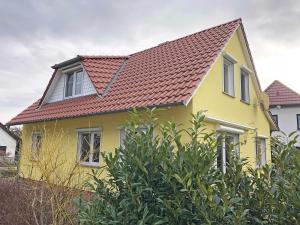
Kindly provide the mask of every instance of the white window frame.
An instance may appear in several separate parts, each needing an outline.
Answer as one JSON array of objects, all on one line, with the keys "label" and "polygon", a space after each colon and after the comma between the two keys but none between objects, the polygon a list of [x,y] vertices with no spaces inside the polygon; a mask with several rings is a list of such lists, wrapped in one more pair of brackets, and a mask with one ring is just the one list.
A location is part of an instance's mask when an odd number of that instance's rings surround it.
[{"label": "white window frame", "polygon": [[[63,75],[65,75],[64,95],[64,99],[67,99],[82,96],[83,94],[83,88],[84,78],[85,74],[83,69],[78,69],[80,70],[76,70],[68,72],[67,72]],[[71,75],[73,75],[72,90],[72,95],[68,96],[66,96],[66,94],[68,86],[67,87],[68,77]],[[82,73],[81,90],[82,91],[78,94],[76,94],[76,86],[77,78],[79,73]]]},{"label": "white window frame", "polygon": [[[250,102],[250,76],[249,71],[248,73],[245,69],[241,69],[240,74],[240,83],[241,97],[241,101],[249,104]],[[245,76],[246,77],[244,86],[245,86],[245,90],[242,89],[242,76]],[[245,99],[242,98],[243,94],[245,94]],[[244,92],[246,93],[243,93]]]},{"label": "white window frame", "polygon": [[[266,138],[258,136],[255,141],[255,148],[256,162],[256,166],[257,168],[261,168],[263,166],[267,163],[266,154]],[[261,143],[258,143],[258,139],[260,142]],[[262,140],[264,142],[261,142]],[[259,149],[260,146],[260,151]]]},{"label": "white window frame", "polygon": [[[77,158],[78,162],[82,165],[87,166],[99,167],[100,165],[101,156],[102,142],[102,137],[103,139],[102,133],[102,129],[98,128],[86,128],[80,129],[82,128],[78,129],[77,130]],[[84,133],[88,133],[91,135],[90,145],[89,156],[89,162],[81,161],[81,153],[82,155],[81,148],[81,134],[83,134]],[[93,144],[91,144],[92,143],[94,143],[94,135],[92,135],[96,133],[99,133],[100,138],[99,151],[99,162],[93,162]]]},{"label": "white window frame", "polygon": [[[234,144],[234,149],[236,157],[240,157],[240,143],[239,138],[240,140],[240,135],[237,133],[231,133],[225,132],[224,135],[221,140],[222,141],[221,158],[222,162],[221,163],[221,169],[223,173],[226,173],[226,167],[227,169],[226,161],[227,163],[226,156],[226,152],[227,148],[226,143],[226,136],[230,136],[233,137],[233,142],[234,140],[233,146]],[[217,159],[216,159],[216,167],[218,167]],[[217,155],[218,153],[218,145],[216,151],[217,151]],[[220,136],[221,136],[221,134],[217,134]],[[218,157],[218,155],[216,156]]]},{"label": "white window frame", "polygon": [[[126,136],[126,132],[125,128],[120,128],[119,133],[119,147],[124,147],[124,140]],[[142,131],[143,132],[147,132],[147,127],[143,126],[139,127],[137,129],[138,132]]]},{"label": "white window frame", "polygon": [[[42,135],[40,131],[34,131],[33,133],[32,131],[31,138],[31,154],[32,160],[38,160],[40,153],[42,142]],[[38,138],[37,139],[38,135],[40,138],[40,143],[37,142]]]},{"label": "white window frame", "polygon": [[[235,97],[235,93],[234,76],[234,66],[235,62],[231,61],[231,60],[224,56],[223,59],[222,71],[223,71],[222,75],[223,87],[223,93],[224,93],[232,97]],[[224,68],[226,64],[228,67],[228,92],[226,91],[225,84],[225,72]]]}]

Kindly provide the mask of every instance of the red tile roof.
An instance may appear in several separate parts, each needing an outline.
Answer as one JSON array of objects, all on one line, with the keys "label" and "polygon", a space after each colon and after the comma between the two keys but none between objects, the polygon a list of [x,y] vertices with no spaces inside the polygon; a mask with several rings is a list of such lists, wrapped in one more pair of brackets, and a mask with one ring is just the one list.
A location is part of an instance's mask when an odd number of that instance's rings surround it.
[{"label": "red tile roof", "polygon": [[300,94],[299,94],[277,80],[276,80],[264,91],[268,94],[270,102],[270,106],[283,105],[300,105]]},{"label": "red tile roof", "polygon": [[127,57],[123,56],[118,56],[120,57],[114,56],[80,56],[82,57],[82,61],[81,62],[89,76],[96,89],[98,94],[102,94],[104,90],[107,86],[111,80],[113,76],[123,63],[126,58],[127,60]]},{"label": "red tile roof", "polygon": [[[60,102],[45,104],[38,107],[40,100],[35,103],[11,120],[8,124],[22,124],[31,122],[76,117],[81,116],[129,110],[134,107],[136,108],[180,104],[186,104],[189,100],[202,79],[223,49],[228,40],[241,24],[241,20],[239,19],[172,41],[165,42],[157,46],[131,55],[127,57],[89,57],[82,56],[78,58],[80,60],[97,90],[99,95],[88,96],[66,100]],[[58,68],[57,64],[52,68]]]}]

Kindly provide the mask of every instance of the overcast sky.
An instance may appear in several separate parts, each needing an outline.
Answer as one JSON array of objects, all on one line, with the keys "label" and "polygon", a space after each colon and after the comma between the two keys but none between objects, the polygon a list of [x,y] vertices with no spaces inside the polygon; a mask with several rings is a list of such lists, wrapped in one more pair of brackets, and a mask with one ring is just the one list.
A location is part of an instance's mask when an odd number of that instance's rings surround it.
[{"label": "overcast sky", "polygon": [[101,54],[112,55],[126,55],[158,44],[165,41],[174,39],[237,18],[242,18],[250,45],[261,84],[264,90],[274,79],[280,80],[300,93],[300,73],[298,67],[300,60],[300,1],[279,0],[229,1],[206,1],[194,0],[171,1],[151,0],[122,1],[62,0],[33,0],[7,1],[1,0],[0,5],[0,116],[0,122],[5,123],[41,96],[52,74],[51,66],[55,64],[80,54],[97,55]]}]

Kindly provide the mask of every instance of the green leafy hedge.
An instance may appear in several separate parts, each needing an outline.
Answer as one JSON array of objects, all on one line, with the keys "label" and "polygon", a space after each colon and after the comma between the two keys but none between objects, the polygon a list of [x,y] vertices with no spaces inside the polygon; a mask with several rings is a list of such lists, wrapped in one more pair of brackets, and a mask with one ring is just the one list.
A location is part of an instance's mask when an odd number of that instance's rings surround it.
[{"label": "green leafy hedge", "polygon": [[[204,116],[199,113],[193,117],[190,130],[181,130],[171,122],[160,126],[160,138],[155,133],[155,120],[151,115],[146,119],[147,133],[139,132],[138,128],[142,122],[135,113],[135,119],[126,125],[126,139],[123,148],[116,149],[114,154],[102,155],[107,166],[108,176],[105,180],[98,179],[94,173],[94,181],[97,185],[89,185],[95,191],[92,201],[80,203],[79,218],[82,224],[125,224],[136,225],[149,224],[153,225],[168,224],[174,225],[205,224],[227,225],[238,224],[286,224],[300,224],[300,179],[299,175],[300,167],[300,152],[294,148],[294,140],[287,144],[283,144],[277,140],[273,141],[273,165],[267,165],[261,169],[247,169],[247,160],[232,158],[225,175],[215,167],[216,157],[215,153],[216,143],[215,133],[207,133],[203,124]],[[186,131],[192,140],[188,143],[182,143],[181,136]]]}]

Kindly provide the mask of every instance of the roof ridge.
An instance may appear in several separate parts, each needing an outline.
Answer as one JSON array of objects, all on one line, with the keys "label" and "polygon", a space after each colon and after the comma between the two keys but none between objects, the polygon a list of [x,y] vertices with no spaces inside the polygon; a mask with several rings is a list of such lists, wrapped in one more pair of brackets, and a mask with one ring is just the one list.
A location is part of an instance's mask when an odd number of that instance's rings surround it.
[{"label": "roof ridge", "polygon": [[289,87],[278,80],[274,80],[278,82],[285,87],[291,91],[296,94],[300,97],[300,94],[294,90]]},{"label": "roof ridge", "polygon": [[127,58],[130,56],[124,55],[125,56],[119,55],[79,55],[80,57],[87,58],[93,58],[98,59],[96,58],[103,59],[107,58],[112,59],[120,59]]},{"label": "roof ridge", "polygon": [[290,88],[290,87],[278,80],[274,80],[268,87],[266,90],[276,83],[277,82],[292,92],[300,97],[300,94],[294,90]]},{"label": "roof ridge", "polygon": [[273,86],[274,85],[276,81],[277,81],[279,80],[275,80],[263,91],[266,92],[272,87],[270,86]]},{"label": "roof ridge", "polygon": [[116,72],[112,77],[110,80],[110,81],[106,86],[103,91],[102,94],[103,97],[106,96],[114,82],[116,81],[124,69],[127,63],[128,59],[125,59],[122,64],[121,64],[119,68]]},{"label": "roof ridge", "polygon": [[165,41],[158,44],[156,46],[150,47],[146,49],[133,53],[128,56],[130,56],[142,53],[142,52],[155,48],[164,44],[171,43],[182,39],[196,35],[206,31],[220,27],[231,23],[238,22],[241,24],[242,20],[243,19],[239,18],[224,23],[213,26],[197,32],[180,37],[170,41]]}]

